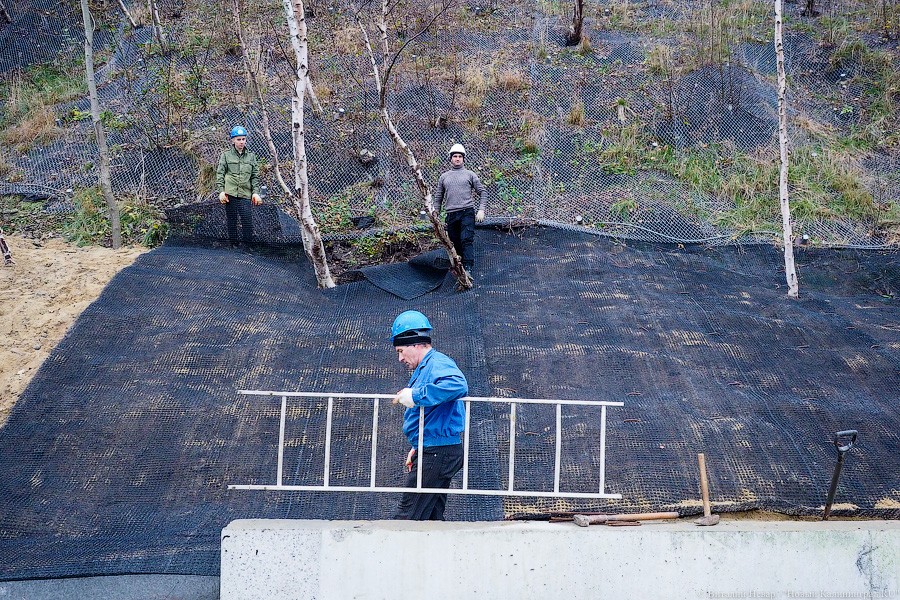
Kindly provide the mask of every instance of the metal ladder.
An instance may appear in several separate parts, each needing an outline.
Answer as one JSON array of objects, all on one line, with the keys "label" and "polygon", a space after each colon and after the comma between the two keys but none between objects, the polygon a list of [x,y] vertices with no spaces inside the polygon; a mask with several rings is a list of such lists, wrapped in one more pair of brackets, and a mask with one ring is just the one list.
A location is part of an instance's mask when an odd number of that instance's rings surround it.
[{"label": "metal ladder", "polygon": [[[228,489],[238,490],[329,491],[356,492],[401,492],[564,498],[621,499],[621,494],[609,494],[605,490],[606,429],[607,407],[624,407],[624,402],[484,397],[466,397],[461,399],[465,404],[464,451],[461,488],[440,489],[422,487],[422,460],[417,460],[417,484],[416,488],[381,486],[375,484],[380,401],[393,399],[395,395],[316,392],[303,392],[239,390],[238,394],[281,398],[280,424],[276,483],[272,485],[229,485]],[[320,400],[327,399],[323,479],[323,485],[284,485],[283,477],[284,441],[287,403],[288,398]],[[514,489],[516,410],[517,404],[555,405],[556,419],[554,481],[554,492],[546,492]],[[474,489],[469,487],[469,451],[471,406],[473,402],[509,404],[510,426],[508,473],[508,485],[506,489]],[[372,401],[372,432],[369,486],[330,486],[332,425],[333,408],[336,399],[350,401]],[[599,443],[600,461],[599,492],[560,492],[560,465],[562,442],[562,409],[563,405],[599,408],[600,428]],[[419,407],[419,428],[417,456],[421,457],[423,449],[424,407]]]}]

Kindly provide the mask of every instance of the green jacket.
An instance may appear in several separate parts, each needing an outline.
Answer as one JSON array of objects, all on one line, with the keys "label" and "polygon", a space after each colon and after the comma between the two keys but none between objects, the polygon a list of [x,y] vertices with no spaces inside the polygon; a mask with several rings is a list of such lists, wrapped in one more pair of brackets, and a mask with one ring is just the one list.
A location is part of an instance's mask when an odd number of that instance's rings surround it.
[{"label": "green jacket", "polygon": [[221,154],[216,171],[216,189],[218,193],[223,191],[230,196],[244,198],[250,198],[252,194],[259,194],[259,170],[257,156],[246,147],[240,155],[233,146]]}]

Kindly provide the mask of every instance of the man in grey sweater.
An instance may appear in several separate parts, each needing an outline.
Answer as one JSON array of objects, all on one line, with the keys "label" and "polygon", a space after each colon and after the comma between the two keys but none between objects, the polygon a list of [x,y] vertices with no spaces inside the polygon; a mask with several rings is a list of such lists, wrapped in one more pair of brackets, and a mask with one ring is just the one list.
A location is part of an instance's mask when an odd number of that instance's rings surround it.
[{"label": "man in grey sweater", "polygon": [[[434,197],[434,208],[439,213],[443,204],[447,212],[446,223],[447,231],[456,251],[460,256],[466,270],[473,270],[475,261],[474,248],[474,236],[475,222],[483,222],[485,215],[485,188],[475,173],[463,167],[466,152],[464,147],[458,143],[453,145],[448,153],[452,168],[441,175],[436,186]],[[473,194],[477,194],[479,202],[477,214]]]}]

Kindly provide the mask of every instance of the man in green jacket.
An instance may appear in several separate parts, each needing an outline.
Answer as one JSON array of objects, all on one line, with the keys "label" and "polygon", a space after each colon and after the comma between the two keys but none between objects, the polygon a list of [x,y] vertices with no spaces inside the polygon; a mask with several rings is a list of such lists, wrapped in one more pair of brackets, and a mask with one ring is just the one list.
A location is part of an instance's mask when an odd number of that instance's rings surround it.
[{"label": "man in green jacket", "polygon": [[216,171],[216,188],[219,193],[219,200],[225,207],[229,240],[233,243],[238,243],[238,216],[241,222],[241,239],[246,243],[253,243],[253,231],[251,205],[261,205],[262,201],[259,192],[259,170],[257,157],[253,152],[246,148],[247,132],[243,126],[235,126],[230,131],[231,147],[221,154]]}]

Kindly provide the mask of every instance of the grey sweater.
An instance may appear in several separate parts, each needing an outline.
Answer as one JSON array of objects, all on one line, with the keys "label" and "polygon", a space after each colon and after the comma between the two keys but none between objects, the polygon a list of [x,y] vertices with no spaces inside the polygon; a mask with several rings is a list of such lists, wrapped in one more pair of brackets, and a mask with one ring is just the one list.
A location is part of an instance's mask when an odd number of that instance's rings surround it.
[{"label": "grey sweater", "polygon": [[486,197],[485,188],[476,174],[472,171],[460,166],[444,172],[439,178],[434,195],[434,209],[439,212],[443,204],[448,212],[474,207],[473,192],[477,193],[479,200],[478,210],[484,210]]}]

